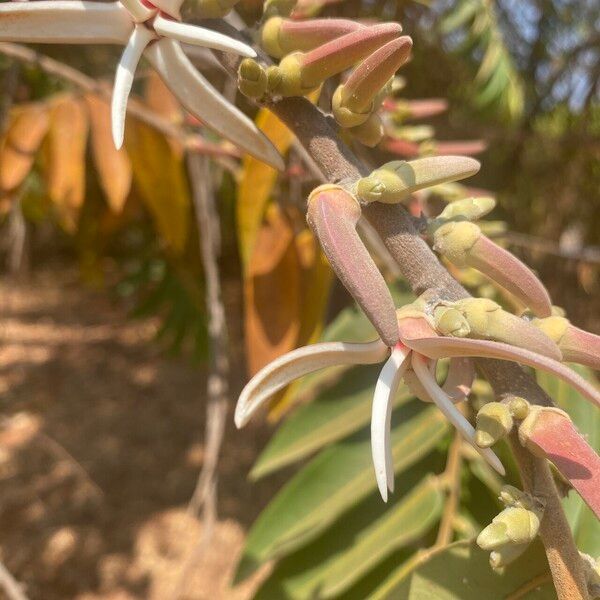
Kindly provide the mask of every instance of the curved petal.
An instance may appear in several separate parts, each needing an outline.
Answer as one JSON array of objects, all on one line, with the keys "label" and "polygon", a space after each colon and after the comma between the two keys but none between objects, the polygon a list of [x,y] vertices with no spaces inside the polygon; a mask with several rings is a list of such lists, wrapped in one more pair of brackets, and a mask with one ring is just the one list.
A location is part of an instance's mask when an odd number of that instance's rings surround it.
[{"label": "curved petal", "polygon": [[472,361],[467,358],[457,357],[459,358],[451,358],[447,376],[442,388],[444,391],[454,403],[461,401],[467,398],[470,393],[473,382],[475,378],[475,370]]},{"label": "curved petal", "polygon": [[515,362],[552,373],[569,384],[595,404],[600,407],[600,391],[568,367],[557,361],[530,351],[499,342],[463,338],[437,337],[403,338],[403,342],[417,352],[431,358],[454,357],[476,357],[497,359]]},{"label": "curved petal", "polygon": [[133,19],[136,23],[142,23],[148,20],[157,13],[158,9],[156,8],[151,8],[140,1],[142,0],[120,0],[120,4],[124,6],[130,14]]},{"label": "curved petal", "polygon": [[378,487],[383,500],[387,503],[388,491],[393,492],[394,484],[393,462],[390,442],[392,406],[393,400],[403,375],[409,363],[410,350],[398,344],[393,350],[382,370],[376,384],[372,406],[371,431],[371,444],[373,464]]},{"label": "curved petal", "polygon": [[234,53],[245,57],[256,58],[256,53],[252,47],[242,42],[220,33],[203,27],[187,24],[165,18],[158,14],[153,22],[153,27],[158,34],[181,42],[227,52]]},{"label": "curved petal", "polygon": [[475,429],[452,402],[439,386],[427,367],[427,362],[424,357],[413,352],[412,361],[412,367],[416,374],[427,391],[440,410],[469,444],[500,474],[504,476],[505,472],[503,465],[493,451],[488,448],[483,449],[478,446],[475,441]]},{"label": "curved petal", "polygon": [[133,29],[133,23],[127,10],[118,2],[104,3],[73,0],[49,0],[24,3],[9,2],[0,4],[0,41],[39,43],[96,43],[125,44]]},{"label": "curved petal", "polygon": [[155,34],[149,29],[142,25],[137,25],[134,30],[124,50],[116,70],[114,87],[112,97],[111,108],[112,130],[113,141],[117,150],[121,148],[123,143],[127,104],[137,66],[145,49],[151,40],[155,38]]},{"label": "curved petal", "polygon": [[181,48],[178,42],[163,37],[147,49],[146,56],[169,88],[189,111],[211,128],[250,154],[279,170],[283,170],[284,163],[277,150],[249,118],[223,98],[214,88],[194,67]]},{"label": "curved petal", "polygon": [[180,9],[183,3],[183,0],[150,0],[152,5],[156,6],[158,8],[163,12],[177,19],[181,18],[180,17]]},{"label": "curved petal", "polygon": [[278,358],[259,371],[249,382],[241,392],[235,411],[235,423],[238,428],[243,427],[257,409],[274,394],[296,379],[308,374],[330,366],[361,364],[371,364],[383,361],[389,353],[389,349],[380,339],[369,343],[355,343],[331,342],[312,345],[297,349]]}]

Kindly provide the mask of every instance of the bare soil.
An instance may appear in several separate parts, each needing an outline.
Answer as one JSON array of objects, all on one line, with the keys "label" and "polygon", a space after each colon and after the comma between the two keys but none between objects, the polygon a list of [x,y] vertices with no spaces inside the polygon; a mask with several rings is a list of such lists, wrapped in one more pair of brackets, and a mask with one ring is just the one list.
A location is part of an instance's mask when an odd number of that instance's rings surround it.
[{"label": "bare soil", "polygon": [[[168,600],[180,580],[182,567],[193,553],[202,534],[202,521],[185,513],[202,461],[206,373],[185,360],[165,358],[153,340],[156,323],[131,321],[123,308],[111,303],[106,294],[83,290],[75,273],[52,269],[36,275],[26,283],[0,283],[0,560],[22,584],[30,600],[126,600],[135,599]],[[183,598],[190,600],[249,599],[258,579],[231,590],[228,586],[248,527],[280,483],[271,481],[252,484],[245,479],[254,459],[270,433],[265,426],[256,425],[237,433],[230,420],[219,470],[219,519],[208,551],[195,562],[185,581]],[[233,364],[241,385],[244,368]]]}]

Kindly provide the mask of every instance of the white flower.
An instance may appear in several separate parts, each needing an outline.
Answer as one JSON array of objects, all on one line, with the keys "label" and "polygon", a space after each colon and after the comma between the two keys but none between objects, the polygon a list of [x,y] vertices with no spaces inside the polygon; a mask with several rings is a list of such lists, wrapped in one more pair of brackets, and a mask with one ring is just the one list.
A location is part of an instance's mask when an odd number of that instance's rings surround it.
[{"label": "white flower", "polygon": [[[394,474],[390,441],[390,425],[393,399],[403,378],[413,393],[422,400],[435,403],[462,436],[499,473],[504,474],[504,469],[498,457],[488,448],[480,448],[475,441],[475,429],[455,405],[469,394],[474,372],[468,357],[480,357],[512,361],[551,372],[566,381],[596,404],[600,404],[600,392],[573,371],[554,359],[530,350],[495,341],[438,336],[425,318],[415,317],[398,318],[400,342],[391,349],[380,339],[367,343],[351,343],[335,342],[316,344],[298,349],[281,356],[258,372],[245,387],[240,396],[235,410],[235,422],[238,428],[243,427],[264,402],[295,379],[326,367],[340,365],[373,364],[387,359],[376,383],[372,408],[371,431],[372,456],[378,488],[385,502],[394,485]],[[435,375],[436,360],[450,357],[449,372],[442,387],[437,383]]]},{"label": "white flower", "polygon": [[251,57],[257,56],[251,47],[227,36],[203,27],[181,23],[179,10],[183,0],[155,0],[151,3],[138,0],[121,0],[117,2],[105,3],[71,0],[51,0],[27,3],[0,3],[0,41],[12,41],[38,43],[121,44],[125,47],[116,72],[112,104],[112,132],[116,147],[120,148],[123,142],[126,107],[136,68],[142,56],[146,57],[173,93],[188,110],[208,126],[250,154],[279,169],[283,167],[282,159],[270,142],[247,116],[224,99],[194,67],[180,47],[181,42]]}]

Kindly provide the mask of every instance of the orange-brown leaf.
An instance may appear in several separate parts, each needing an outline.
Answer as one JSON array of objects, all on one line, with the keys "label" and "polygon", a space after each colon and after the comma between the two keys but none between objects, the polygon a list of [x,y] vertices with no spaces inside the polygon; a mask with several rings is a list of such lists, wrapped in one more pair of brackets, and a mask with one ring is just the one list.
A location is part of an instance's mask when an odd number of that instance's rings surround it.
[{"label": "orange-brown leaf", "polygon": [[191,201],[182,152],[176,152],[163,135],[144,123],[134,119],[129,120],[125,143],[133,168],[133,178],[140,196],[154,220],[158,232],[174,253],[179,254],[184,250],[189,231]]},{"label": "orange-brown leaf", "polygon": [[147,79],[144,94],[145,102],[152,111],[160,115],[164,118],[174,123],[182,123],[184,114],[180,103],[161,79],[156,72],[151,71]]},{"label": "orange-brown leaf", "polygon": [[111,133],[111,119],[109,102],[93,94],[89,94],[85,97],[89,108],[91,132],[91,146],[94,163],[100,185],[106,196],[107,202],[112,212],[117,214],[122,212],[124,205],[131,188],[132,176],[132,170],[131,163],[124,149],[119,150],[115,148]]},{"label": "orange-brown leaf", "polygon": [[83,100],[70,95],[65,95],[56,99],[52,104],[47,143],[47,184],[48,194],[58,213],[61,223],[67,231],[74,231],[77,225],[79,214],[85,195],[85,170],[86,146],[89,126],[87,108]]},{"label": "orange-brown leaf", "polygon": [[248,371],[253,374],[276,357],[296,347],[300,326],[300,269],[294,241],[294,233],[289,219],[283,215],[277,206],[271,206],[267,211],[264,222],[259,231],[248,268],[248,274],[245,280],[245,331]]},{"label": "orange-brown leaf", "polygon": [[41,103],[34,103],[16,107],[11,113],[7,131],[0,144],[0,189],[4,192],[12,191],[20,185],[29,173],[32,167],[38,150],[49,127],[49,117],[47,107]]}]

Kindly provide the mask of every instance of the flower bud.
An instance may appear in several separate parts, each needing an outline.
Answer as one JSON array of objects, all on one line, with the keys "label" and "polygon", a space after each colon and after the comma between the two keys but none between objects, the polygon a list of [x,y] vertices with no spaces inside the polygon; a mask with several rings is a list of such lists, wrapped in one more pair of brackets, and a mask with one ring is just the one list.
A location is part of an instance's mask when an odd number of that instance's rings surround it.
[{"label": "flower bud", "polygon": [[505,404],[498,402],[490,402],[482,407],[478,412],[476,418],[476,432],[475,441],[479,447],[486,448],[491,446],[510,433],[513,425],[513,420],[509,409]]},{"label": "flower bud", "polygon": [[493,519],[492,523],[481,532],[477,538],[477,544],[484,550],[498,550],[508,545],[513,546],[517,546],[530,543],[536,536],[539,530],[541,515],[532,510],[520,507],[511,507],[505,509]]},{"label": "flower bud", "polygon": [[520,397],[514,397],[510,399],[508,406],[510,411],[510,412],[514,419],[521,420],[525,419],[529,413],[530,407],[529,403],[524,398]]},{"label": "flower bud", "polygon": [[490,197],[480,197],[476,198],[466,198],[454,201],[448,204],[438,217],[438,219],[449,220],[459,220],[476,221],[485,216],[495,208],[496,202],[494,198]]},{"label": "flower bud", "polygon": [[444,306],[439,306],[434,311],[435,329],[442,335],[447,335],[457,337],[467,337],[471,331],[468,323],[464,315],[458,310]]},{"label": "flower bud", "polygon": [[266,52],[271,56],[279,59],[290,53],[298,51],[307,52],[325,43],[357,30],[366,28],[365,26],[355,21],[343,19],[312,19],[304,21],[296,21],[275,16],[266,20],[261,29],[261,43]]},{"label": "flower bud", "polygon": [[551,303],[548,293],[543,285],[530,269],[510,253],[493,242],[483,234],[478,226],[467,221],[457,222],[452,221],[442,225],[433,231],[434,249],[460,268],[471,267],[480,271],[514,295],[539,316],[549,316],[551,312]]},{"label": "flower bud", "polygon": [[508,545],[498,550],[491,551],[489,560],[491,568],[497,571],[501,571],[505,567],[516,560],[520,556],[523,554],[529,545],[528,543],[520,545]]},{"label": "flower bud", "polygon": [[379,115],[373,112],[365,122],[358,126],[348,129],[348,132],[359,142],[368,147],[375,147],[380,142],[384,135],[383,123]]},{"label": "flower bud", "polygon": [[420,158],[412,161],[393,161],[372,172],[368,177],[359,180],[357,186],[357,193],[361,201],[368,202],[398,203],[406,199],[416,191],[445,182],[456,181],[471,176],[479,170],[479,163],[475,160],[467,157],[453,156]]},{"label": "flower bud", "polygon": [[250,58],[246,58],[242,60],[238,69],[238,88],[242,94],[250,98],[259,99],[263,97],[267,89],[267,74],[264,68],[254,60]]},{"label": "flower bud", "polygon": [[412,47],[412,41],[410,37],[405,36],[392,40],[368,56],[353,72],[345,83],[339,86],[334,94],[332,101],[333,114],[338,123],[343,127],[355,127],[365,122],[376,107],[375,102],[382,89],[387,87],[389,80],[408,58]]}]

